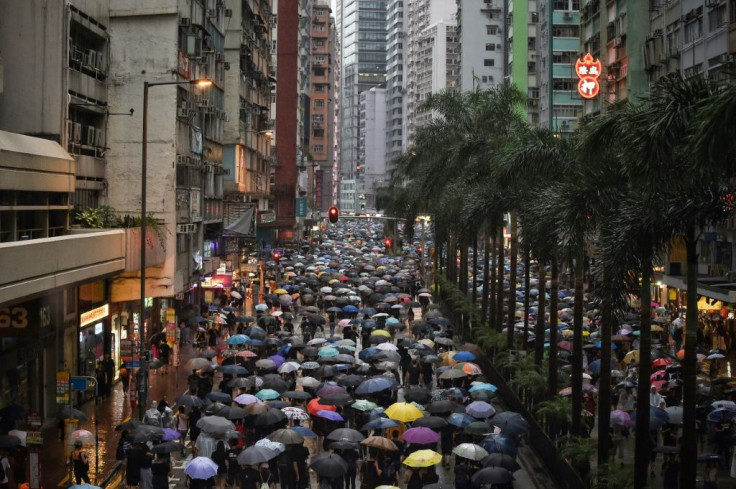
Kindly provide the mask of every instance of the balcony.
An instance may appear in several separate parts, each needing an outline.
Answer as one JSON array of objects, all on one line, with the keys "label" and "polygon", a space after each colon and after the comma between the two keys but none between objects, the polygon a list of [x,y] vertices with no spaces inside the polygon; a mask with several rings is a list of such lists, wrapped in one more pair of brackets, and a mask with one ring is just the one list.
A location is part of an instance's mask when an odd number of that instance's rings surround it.
[{"label": "balcony", "polygon": [[69,91],[74,94],[83,99],[93,101],[99,103],[106,104],[107,100],[107,91],[105,82],[80,71],[74,70],[69,70]]},{"label": "balcony", "polygon": [[128,250],[128,235],[133,229],[96,231],[87,230],[81,233],[57,237],[6,243],[0,243],[0,267],[3,271],[0,281],[0,303],[4,303],[57,288],[75,284],[122,272],[127,269],[126,251]]}]

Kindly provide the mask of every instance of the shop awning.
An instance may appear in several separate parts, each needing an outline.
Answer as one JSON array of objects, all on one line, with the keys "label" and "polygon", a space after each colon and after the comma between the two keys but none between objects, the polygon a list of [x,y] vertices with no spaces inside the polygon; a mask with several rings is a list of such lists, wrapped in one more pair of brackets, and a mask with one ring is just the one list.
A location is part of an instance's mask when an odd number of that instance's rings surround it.
[{"label": "shop awning", "polygon": [[253,237],[255,234],[254,219],[255,211],[255,207],[251,207],[251,208],[244,210],[243,214],[230,224],[225,227],[224,232],[224,236],[247,237]]}]

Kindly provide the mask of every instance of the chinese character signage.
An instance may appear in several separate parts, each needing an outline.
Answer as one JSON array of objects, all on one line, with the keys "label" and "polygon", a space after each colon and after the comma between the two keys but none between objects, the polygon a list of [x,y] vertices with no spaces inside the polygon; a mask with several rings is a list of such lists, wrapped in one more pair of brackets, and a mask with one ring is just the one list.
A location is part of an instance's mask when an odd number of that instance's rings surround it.
[{"label": "chinese character signage", "polygon": [[600,86],[598,79],[601,74],[601,63],[599,59],[594,60],[591,54],[587,53],[583,58],[576,61],[575,67],[575,71],[579,79],[578,88],[578,92],[583,98],[590,99],[594,98],[599,94]]},{"label": "chinese character signage", "polygon": [[307,213],[307,199],[302,197],[296,199],[295,205],[296,209],[295,216],[298,217],[306,217]]},{"label": "chinese character signage", "polygon": [[56,375],[56,404],[68,404],[70,401],[70,373],[67,371],[58,371]]}]

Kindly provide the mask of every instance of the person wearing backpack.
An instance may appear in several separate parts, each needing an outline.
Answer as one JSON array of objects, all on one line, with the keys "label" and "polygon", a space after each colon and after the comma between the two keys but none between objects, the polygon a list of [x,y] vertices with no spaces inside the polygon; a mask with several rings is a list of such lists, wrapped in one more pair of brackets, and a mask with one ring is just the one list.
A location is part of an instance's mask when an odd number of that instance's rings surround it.
[{"label": "person wearing backpack", "polygon": [[0,489],[8,489],[9,483],[10,463],[5,453],[0,454]]}]

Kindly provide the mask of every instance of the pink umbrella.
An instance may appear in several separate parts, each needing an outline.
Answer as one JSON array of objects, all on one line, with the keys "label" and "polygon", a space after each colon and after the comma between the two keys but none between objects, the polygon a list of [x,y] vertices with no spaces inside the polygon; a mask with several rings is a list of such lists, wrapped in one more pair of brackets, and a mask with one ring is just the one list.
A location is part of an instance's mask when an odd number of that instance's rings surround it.
[{"label": "pink umbrella", "polygon": [[610,421],[612,426],[629,427],[631,423],[630,415],[627,412],[619,410],[615,410],[610,413]]}]

